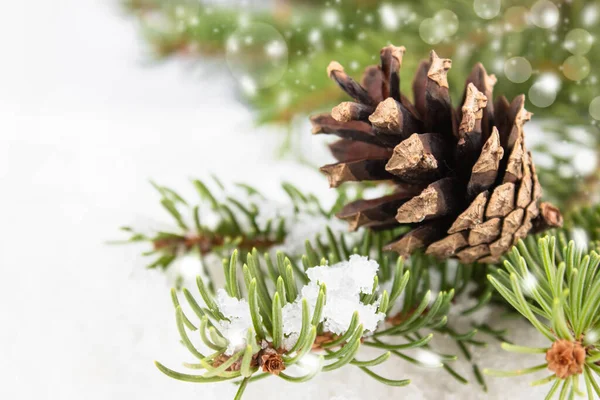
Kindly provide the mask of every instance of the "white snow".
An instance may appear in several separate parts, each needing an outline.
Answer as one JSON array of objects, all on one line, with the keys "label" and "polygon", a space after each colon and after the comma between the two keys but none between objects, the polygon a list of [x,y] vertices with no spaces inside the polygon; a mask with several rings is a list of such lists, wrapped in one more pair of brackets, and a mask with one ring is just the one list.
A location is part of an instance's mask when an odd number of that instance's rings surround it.
[{"label": "white snow", "polygon": [[319,284],[326,284],[326,300],[321,320],[324,324],[324,330],[340,335],[348,331],[354,312],[359,311],[359,323],[363,325],[364,332],[372,332],[385,317],[383,313],[377,313],[378,302],[367,305],[360,302],[360,294],[373,294],[373,281],[379,267],[376,261],[367,259],[368,257],[357,255],[351,255],[349,261],[345,261],[329,266],[317,266],[306,270],[310,282],[301,289],[301,293],[295,302],[286,304],[283,309],[284,333],[290,336],[286,342],[286,348],[293,346],[301,329],[301,300],[306,299],[312,316],[320,288]]},{"label": "white snow", "polygon": [[[346,233],[348,229],[347,225],[341,221],[336,219],[329,219],[319,213],[301,212],[295,215],[288,214],[288,217],[283,217],[286,222],[286,235],[283,243],[272,248],[272,252],[281,251],[291,256],[304,254],[305,248],[305,242],[307,239],[312,241],[318,236],[323,237],[326,233],[328,226],[337,238],[341,232]],[[352,234],[347,234],[346,239],[348,244],[352,245],[354,240],[358,240],[359,232]]]},{"label": "white snow", "polygon": [[229,343],[225,355],[231,355],[245,347],[246,343],[246,337],[249,329],[253,329],[252,321],[249,306],[245,299],[239,299],[229,296],[224,289],[218,289],[217,294],[217,304],[220,311],[229,321],[225,320],[219,321],[219,331]]},{"label": "white snow", "polygon": [[317,266],[307,270],[307,276],[313,282],[323,283],[327,285],[328,292],[341,292],[348,293],[352,295],[358,295],[361,293],[368,294],[372,293],[373,281],[379,267],[378,263],[374,260],[369,260],[367,256],[351,255],[349,261],[345,261],[329,266]]}]

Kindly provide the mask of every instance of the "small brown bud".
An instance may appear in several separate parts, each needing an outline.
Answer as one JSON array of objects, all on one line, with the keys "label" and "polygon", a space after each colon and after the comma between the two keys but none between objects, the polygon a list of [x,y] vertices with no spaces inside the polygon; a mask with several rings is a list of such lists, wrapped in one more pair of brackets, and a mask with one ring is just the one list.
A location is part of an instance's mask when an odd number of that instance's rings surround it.
[{"label": "small brown bud", "polygon": [[279,375],[280,372],[286,369],[285,365],[279,353],[275,349],[271,348],[267,348],[262,350],[261,350],[259,358],[259,366],[261,366],[263,371],[270,373],[274,375]]},{"label": "small brown bud", "polygon": [[546,360],[548,363],[548,369],[555,373],[558,378],[564,379],[574,375],[582,373],[582,367],[585,361],[586,353],[584,349],[579,342],[572,342],[564,339],[560,339],[553,343],[551,347],[546,354]]},{"label": "small brown bud", "polygon": [[323,347],[322,346],[336,339],[336,335],[331,332],[327,331],[321,334],[316,336],[315,340],[312,345],[312,349],[313,351],[322,349]]},{"label": "small brown bud", "polygon": [[[230,359],[230,356],[223,354],[218,355],[213,361],[212,366],[216,368],[218,367]],[[239,371],[241,368],[241,360],[237,360],[237,361],[227,368],[226,371],[230,372],[235,371]]]}]

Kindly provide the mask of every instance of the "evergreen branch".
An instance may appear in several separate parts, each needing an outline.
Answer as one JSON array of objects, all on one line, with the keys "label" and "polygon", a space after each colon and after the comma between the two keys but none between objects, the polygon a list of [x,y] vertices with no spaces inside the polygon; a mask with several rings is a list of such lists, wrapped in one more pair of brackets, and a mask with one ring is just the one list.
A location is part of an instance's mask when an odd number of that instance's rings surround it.
[{"label": "evergreen branch", "polygon": [[[407,380],[396,381],[381,377],[366,368],[384,362],[392,354],[410,362],[431,367],[442,367],[461,382],[467,382],[448,365],[456,356],[437,355],[429,350],[429,342],[436,332],[444,333],[457,342],[479,343],[473,340],[474,330],[461,334],[445,326],[455,289],[437,293],[433,302],[429,281],[429,273],[443,266],[424,255],[413,255],[406,267],[402,258],[379,251],[392,232],[375,233],[363,232],[362,245],[358,242],[353,250],[343,250],[342,239],[331,232],[326,235],[326,240],[316,240],[317,246],[306,241],[306,254],[302,256],[304,268],[290,275],[292,261],[282,253],[260,257],[255,249],[242,258],[235,251],[224,265],[227,291],[219,290],[216,295],[208,290],[202,278],[198,277],[198,287],[206,308],[202,308],[186,289],[184,293],[192,309],[201,318],[200,331],[204,345],[217,351],[216,355],[194,367],[208,370],[209,374],[228,379],[235,375],[252,382],[259,371],[270,372],[261,362],[263,356],[278,358],[284,368],[293,365],[315,364],[313,356],[323,353],[317,369],[298,377],[279,373],[278,377],[295,382],[305,381],[320,371],[327,372],[349,364],[357,366],[379,381],[392,385],[406,385]],[[359,256],[377,258],[379,267],[368,292],[363,293],[357,306],[371,307],[376,316],[380,311],[387,324],[376,327],[372,335],[367,335],[362,320],[365,311],[354,310],[343,332],[336,333],[329,330],[338,325],[327,321],[331,317],[326,304],[336,301],[336,282],[332,283],[334,289],[327,290],[326,282],[310,283],[316,274],[356,261]],[[229,302],[244,304],[248,311],[246,326],[251,335],[244,341],[230,331],[241,320],[224,309]],[[371,361],[358,361],[356,357],[362,345],[388,350]],[[449,276],[439,286],[448,286],[450,280],[466,294],[466,285],[462,278],[471,279],[474,275],[463,271]],[[436,364],[409,357],[403,351],[420,348],[439,360]],[[248,355],[238,351],[249,345],[253,348],[252,363],[248,366]],[[264,275],[270,275],[275,285],[270,288],[264,284]],[[289,328],[290,318],[300,320],[295,332]],[[182,311],[179,306],[178,310],[180,330],[184,328]],[[210,339],[205,332],[209,323],[214,334]],[[238,359],[222,367],[233,355],[239,353]],[[404,342],[388,342],[386,338],[403,338]],[[484,383],[478,375],[478,367],[474,365],[474,374],[479,382]],[[422,335],[418,332],[426,328],[435,332]],[[307,283],[312,289],[299,290]],[[287,296],[291,292],[299,294],[296,298]],[[382,282],[390,291],[381,287],[377,282]],[[196,354],[203,355],[197,350],[189,349]],[[241,266],[243,274],[236,273]],[[312,292],[315,297],[305,297]],[[383,298],[387,304],[381,307]]]},{"label": "evergreen branch", "polygon": [[[265,323],[259,300],[259,282],[267,271],[267,255],[260,257],[255,249],[244,257],[249,263],[241,265],[241,259],[235,250],[224,266],[227,290],[221,289],[215,294],[208,291],[202,277],[198,277],[198,288],[206,309],[185,289],[184,294],[194,312],[200,319],[199,330],[203,345],[217,352],[208,358],[191,343],[186,331],[187,318],[177,299],[177,293],[173,291],[173,302],[176,308],[176,321],[184,345],[200,360],[200,364],[183,364],[188,368],[206,370],[202,375],[189,375],[176,372],[157,363],[160,370],[169,376],[177,379],[195,382],[229,380],[237,377],[241,378],[241,387],[245,387],[260,370],[293,382],[304,382],[320,372],[328,372],[349,364],[356,365],[372,376],[365,367],[380,364],[389,358],[390,352],[369,361],[356,361],[356,356],[365,339],[366,329],[360,318],[366,318],[368,311],[362,307],[373,307],[373,316],[382,319],[386,316],[377,314],[378,296],[366,296],[356,304],[362,311],[355,310],[348,326],[339,331],[340,322],[333,322],[336,318],[327,308],[328,301],[335,301],[336,291],[328,293],[324,282],[310,282],[313,273],[325,274],[334,268],[350,268],[351,263],[367,263],[369,258],[351,254],[350,260],[328,266],[329,260],[302,271],[309,283],[301,292],[298,286],[305,282],[290,275],[291,261],[281,253],[277,253],[270,268],[278,283],[274,288],[263,287],[265,303],[272,304],[270,323]],[[302,376],[292,376],[281,371],[294,364],[305,365],[316,356],[319,364]],[[406,346],[396,346],[402,348],[424,345],[431,339],[430,335]],[[287,298],[290,292],[306,294],[312,292],[316,294],[312,301],[310,297]],[[293,327],[294,312],[300,312],[301,325],[295,332]],[[374,269],[369,291],[378,291],[376,270]],[[381,381],[394,385],[406,382],[377,378]],[[322,244],[325,252],[331,253],[332,243]],[[363,281],[359,289],[368,295]],[[393,275],[393,281],[402,279],[401,275]],[[245,338],[239,333],[245,329],[248,333]],[[313,256],[318,253],[309,243]],[[187,329],[196,327],[191,321]],[[243,272],[242,276],[236,272],[240,267]],[[244,392],[239,388],[238,397]],[[329,239],[336,240],[332,233]],[[336,329],[336,334],[327,329]],[[369,328],[376,329],[376,324]],[[322,279],[328,279],[324,274]]]},{"label": "evergreen branch", "polygon": [[[173,220],[173,227],[156,231],[144,232],[131,227],[120,228],[130,236],[125,243],[147,243],[152,248],[143,255],[155,258],[146,268],[159,268],[166,270],[175,263],[184,260],[189,256],[193,257],[200,266],[209,254],[222,258],[235,249],[265,251],[275,247],[286,247],[286,238],[296,227],[304,224],[315,226],[315,235],[319,233],[318,228],[322,225],[328,224],[331,217],[339,208],[342,202],[338,201],[329,209],[324,209],[315,195],[303,193],[290,183],[283,183],[282,188],[287,195],[290,203],[281,203],[267,199],[256,189],[246,184],[235,184],[229,189],[218,180],[215,188],[198,179],[192,181],[200,199],[197,204],[187,201],[172,189],[151,182],[161,197],[160,203]],[[291,262],[283,276],[288,285],[289,296],[294,297],[295,293],[289,284],[295,265]],[[338,190],[338,197],[347,199],[348,195],[344,190]],[[333,236],[333,231],[328,227],[323,233]],[[260,282],[260,288],[264,293],[264,283]],[[290,254],[292,258],[299,254]]]},{"label": "evergreen branch", "polygon": [[505,270],[499,270],[494,274],[489,276],[489,280],[502,296],[540,332],[553,343],[547,348],[531,348],[503,343],[504,350],[534,354],[545,353],[546,363],[534,367],[507,372],[485,369],[486,374],[496,376],[516,376],[549,368],[554,374],[531,384],[534,385],[555,381],[546,398],[552,398],[561,385],[559,397],[564,398],[580,392],[578,385],[579,375],[583,376],[588,397],[593,397],[592,388],[596,385],[594,376],[600,372],[597,368],[600,340],[597,330],[599,320],[598,311],[600,304],[600,276],[598,272],[600,264],[600,257],[593,249],[587,253],[572,241],[561,247],[559,241],[564,241],[565,235],[547,236],[534,243],[531,238],[518,244],[504,263]]}]

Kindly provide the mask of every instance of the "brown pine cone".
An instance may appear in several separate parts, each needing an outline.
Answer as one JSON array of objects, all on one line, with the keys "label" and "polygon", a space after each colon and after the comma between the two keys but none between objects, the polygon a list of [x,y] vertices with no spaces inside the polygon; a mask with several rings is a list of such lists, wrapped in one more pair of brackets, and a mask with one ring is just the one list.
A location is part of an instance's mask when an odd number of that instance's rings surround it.
[{"label": "brown pine cone", "polygon": [[561,339],[554,342],[546,354],[546,360],[548,364],[548,368],[555,373],[558,378],[564,379],[577,374],[581,374],[583,370],[582,367],[585,362],[586,352],[579,342],[571,342],[565,339]]},{"label": "brown pine cone", "polygon": [[259,352],[258,360],[258,364],[264,372],[267,372],[278,376],[280,372],[286,369],[284,362],[279,352],[272,348],[269,347],[264,349]]},{"label": "brown pine cone", "polygon": [[346,205],[337,216],[348,221],[352,230],[362,226],[377,230],[409,225],[413,229],[388,245],[387,249],[405,256],[420,248],[440,258],[456,257],[463,262],[496,262],[513,244],[532,230],[538,231],[562,224],[562,216],[557,208],[547,203],[539,203],[542,193],[531,156],[525,147],[523,125],[532,115],[524,109],[525,96],[519,95],[510,103],[502,96],[492,103],[492,90],[497,78],[488,74],[481,64],[476,64],[466,82],[461,108],[453,109],[448,90],[447,74],[452,60],[440,58],[431,50],[430,60],[421,62],[412,85],[414,104],[401,94],[399,73],[405,48],[390,45],[380,50],[381,65],[368,67],[363,76],[362,85],[353,80],[336,61],[329,64],[328,74],[356,102],[344,102],[334,108],[331,113],[311,117],[314,134],[334,134],[342,138],[330,146],[334,157],[340,162],[321,167],[333,188],[346,181],[390,181],[395,187],[393,194],[370,200],[359,200]]}]

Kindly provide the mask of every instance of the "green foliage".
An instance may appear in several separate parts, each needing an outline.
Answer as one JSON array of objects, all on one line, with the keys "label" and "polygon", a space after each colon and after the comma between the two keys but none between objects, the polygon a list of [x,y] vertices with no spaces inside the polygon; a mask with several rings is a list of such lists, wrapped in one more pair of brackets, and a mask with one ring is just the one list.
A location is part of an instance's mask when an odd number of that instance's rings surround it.
[{"label": "green foliage", "polygon": [[[600,395],[600,388],[595,378],[600,372],[600,368],[596,363],[600,358],[598,329],[600,328],[600,271],[600,256],[593,249],[587,253],[572,241],[562,247],[557,241],[557,237],[546,237],[538,240],[537,245],[529,238],[528,243],[521,241],[513,250],[504,264],[505,269],[499,269],[489,276],[489,280],[508,303],[532,324],[536,329],[553,343],[561,339],[571,342],[577,342],[585,348],[586,356],[582,374],[576,374],[560,379],[555,373],[532,384],[553,383],[547,397],[551,399],[560,387],[559,398],[563,399],[581,393],[580,379],[582,376],[588,398]],[[487,374],[497,376],[514,376],[543,370],[549,365],[545,362],[536,366],[511,372],[485,370]],[[546,353],[550,348],[531,348],[504,343],[503,348],[509,351],[525,353]],[[558,241],[564,243],[564,236],[558,235]]]},{"label": "green foliage", "polygon": [[[295,113],[310,113],[337,100],[339,95],[331,92],[323,71],[332,57],[346,65],[354,60],[361,68],[373,62],[372,54],[390,40],[397,45],[405,45],[416,60],[427,55],[431,45],[425,43],[419,30],[423,19],[432,17],[439,11],[449,7],[458,17],[457,32],[434,46],[439,53],[455,59],[453,69],[460,71],[454,74],[460,85],[454,85],[456,95],[462,91],[462,80],[475,62],[483,62],[492,67],[499,54],[519,55],[530,60],[534,71],[555,73],[561,77],[563,61],[572,54],[564,46],[566,34],[572,29],[584,27],[594,36],[599,34],[597,26],[583,26],[586,1],[578,0],[562,3],[560,9],[562,18],[550,32],[555,36],[549,40],[549,30],[511,20],[505,11],[514,6],[531,7],[536,0],[504,0],[500,16],[488,21],[476,16],[472,1],[410,1],[395,7],[384,1],[351,0],[321,3],[291,2],[290,8],[258,9],[217,7],[188,0],[125,0],[125,5],[142,23],[144,33],[160,57],[179,52],[214,55],[224,53],[227,39],[240,25],[240,21],[246,20],[269,23],[285,35],[289,51],[289,71],[277,87],[260,91],[250,102],[260,110],[262,121],[289,120]],[[565,78],[557,101],[549,108],[533,107],[534,111],[549,115],[571,116],[576,109],[579,117],[588,118],[587,108],[591,100],[599,94],[598,82],[588,79],[590,85],[578,85]],[[498,84],[498,93],[504,93],[509,97],[528,91],[532,82],[514,83],[502,78]],[[286,110],[271,109],[277,102],[277,95],[284,89],[290,89],[296,98]],[[336,12],[337,20],[330,28],[322,19],[325,11]],[[314,29],[322,30],[320,41],[311,40],[309,34]],[[416,65],[404,65],[404,77],[411,77]],[[591,51],[585,55],[593,66],[598,56]],[[395,16],[396,24],[383,23],[386,14]],[[158,17],[163,23],[155,24]]]},{"label": "green foliage", "polygon": [[583,230],[587,234],[589,241],[596,243],[600,241],[600,205],[589,207],[578,208],[568,214],[565,222],[566,228],[572,230],[578,228]]},{"label": "green foliage", "polygon": [[[260,371],[259,365],[252,364],[253,356],[261,351],[261,346],[281,350],[283,343],[282,305],[295,301],[301,283],[309,281],[306,275],[307,266],[323,265],[328,261],[324,258],[318,261],[319,251],[307,243],[307,255],[303,257],[304,269],[279,252],[273,260],[268,254],[261,258],[256,249],[246,255],[244,264],[235,251],[229,260],[223,264],[226,281],[225,289],[230,297],[245,298],[250,306],[253,328],[249,330],[244,348],[225,358],[222,364],[215,363],[226,351],[228,340],[218,331],[219,322],[227,320],[220,312],[213,293],[199,276],[197,284],[205,306],[200,304],[186,288],[182,292],[199,321],[199,328],[186,317],[177,298],[176,291],[172,292],[176,313],[176,320],[183,344],[199,360],[199,364],[185,364],[187,368],[204,370],[201,375],[192,375],[176,372],[157,362],[157,367],[170,377],[189,382],[209,382],[233,380],[242,380],[236,399],[240,397],[248,382],[268,376],[268,372]],[[296,364],[307,366],[307,360],[318,361],[302,376],[289,375],[285,372],[277,373],[278,377],[293,382],[303,382],[310,379],[318,373],[334,370],[348,364],[353,364],[374,378],[388,385],[401,386],[408,384],[409,380],[392,380],[380,376],[368,368],[387,361],[391,352],[423,346],[430,340],[431,336],[399,345],[386,344],[375,338],[364,342],[388,351],[372,360],[364,361],[355,359],[362,344],[364,330],[359,321],[359,315],[356,311],[349,328],[344,335],[335,336],[319,345],[323,349],[317,355],[311,354],[317,337],[325,335],[320,315],[327,300],[327,287],[321,282],[318,299],[311,315],[306,298],[302,300],[302,328],[296,343],[292,348],[280,352],[286,370]],[[381,313],[391,310],[391,305],[406,288],[410,274],[399,259],[392,271],[391,291],[377,291],[379,278],[375,278],[373,294],[362,296],[362,304],[375,304]],[[207,356],[194,345],[188,335],[188,330],[199,330],[204,345],[215,352]],[[415,320],[425,309],[421,309],[413,319],[402,323],[404,330],[414,329],[419,323]],[[438,313],[434,312],[425,319],[438,323]],[[451,295],[443,294],[439,303],[447,305]],[[330,248],[335,252],[344,250]]]},{"label": "green foliage", "polygon": [[[365,255],[377,260],[380,267],[371,294],[362,294],[362,304],[377,304],[379,311],[386,314],[386,324],[382,324],[372,335],[364,336],[356,313],[346,334],[320,341],[315,338],[329,338],[317,316],[308,314],[308,307],[302,304],[303,322],[300,338],[294,347],[281,355],[286,367],[301,363],[303,356],[314,353],[321,357],[317,369],[302,377],[293,377],[285,373],[279,374],[281,378],[299,382],[309,379],[320,371],[328,371],[348,364],[357,366],[370,376],[386,384],[399,386],[407,384],[409,380],[390,380],[371,371],[368,367],[384,362],[392,355],[419,366],[442,367],[452,376],[464,384],[469,381],[450,366],[457,356],[434,353],[429,343],[435,333],[454,341],[467,360],[472,360],[468,346],[485,346],[485,342],[475,337],[479,332],[497,339],[502,339],[503,331],[497,331],[486,325],[481,325],[461,334],[447,324],[454,292],[478,298],[475,305],[461,313],[466,316],[485,306],[491,300],[491,286],[485,278],[485,266],[455,264],[452,274],[446,262],[438,262],[422,254],[413,255],[406,263],[395,255],[384,253],[381,247],[394,236],[393,232],[373,233],[365,232],[361,241],[353,248],[348,247],[342,234],[338,238],[329,230],[325,240],[317,238],[314,245],[307,241],[305,255],[298,261],[279,253],[273,258],[268,253],[261,257],[256,249],[240,258],[236,250],[228,261],[224,261],[225,289],[229,296],[247,299],[252,314],[253,330],[248,337],[248,345],[226,360],[236,359],[223,369],[224,364],[212,365],[224,352],[228,342],[218,335],[218,321],[223,320],[209,284],[198,278],[198,287],[205,306],[198,302],[186,288],[183,293],[200,320],[200,329],[214,329],[200,334],[205,346],[217,352],[207,356],[187,340],[185,327],[194,330],[197,325],[189,321],[183,314],[175,292],[173,292],[177,321],[183,342],[191,352],[202,360],[200,364],[192,367],[206,370],[202,375],[181,374],[159,364],[159,369],[174,378],[194,382],[208,382],[239,379],[246,383],[269,375],[256,369],[228,371],[229,367],[260,352],[259,344],[265,341],[278,349],[283,341],[281,307],[295,300],[303,285],[309,281],[305,273],[309,268],[320,265],[331,265],[348,259],[353,254]],[[359,361],[356,357],[362,345],[386,351],[372,361]],[[439,361],[436,365],[412,355],[411,350],[423,348]],[[477,365],[473,364],[474,377],[486,389]],[[430,274],[441,273],[439,285],[430,281]],[[327,302],[326,287],[322,284],[323,303]],[[312,343],[320,343],[316,349],[312,349]],[[240,392],[247,386],[242,383]]]},{"label": "green foliage", "polygon": [[[474,379],[486,390],[486,385],[478,365],[473,362],[470,348],[486,346],[489,338],[504,342],[506,332],[483,324],[472,325],[466,332],[456,328],[455,318],[471,315],[492,302],[501,306],[510,305],[523,315],[527,309],[505,294],[512,289],[512,274],[521,273],[516,279],[523,279],[526,270],[539,282],[557,280],[548,278],[545,253],[553,254],[558,263],[569,260],[563,267],[562,276],[573,276],[586,259],[570,245],[570,250],[558,251],[553,242],[549,250],[545,250],[544,240],[537,245],[534,237],[528,237],[508,258],[507,271],[497,267],[435,260],[421,253],[414,254],[406,262],[382,250],[383,246],[404,231],[402,227],[392,231],[375,233],[364,231],[359,241],[344,234],[336,234],[330,229],[305,244],[305,255],[268,252],[272,246],[281,243],[287,232],[286,219],[278,216],[266,221],[259,218],[260,208],[273,206],[253,187],[237,184],[238,193],[233,194],[216,178],[211,185],[198,180],[192,181],[201,201],[194,206],[173,190],[163,186],[154,185],[161,197],[161,204],[173,220],[174,230],[147,235],[128,229],[132,234],[130,241],[151,243],[156,261],[149,266],[167,268],[175,259],[187,253],[227,255],[237,247],[246,258],[240,258],[237,251],[224,265],[225,289],[230,296],[247,300],[253,313],[253,330],[248,338],[250,345],[222,361],[227,341],[219,332],[218,322],[225,319],[217,305],[212,280],[197,280],[202,301],[195,300],[188,288],[181,292],[199,321],[194,323],[182,310],[177,293],[173,292],[177,321],[184,345],[201,361],[191,369],[204,368],[202,375],[181,374],[158,364],[162,371],[175,378],[200,382],[241,379],[240,391],[252,380],[269,374],[259,372],[254,360],[263,340],[279,348],[283,339],[281,327],[281,308],[294,301],[307,281],[306,270],[317,265],[340,263],[354,254],[366,255],[376,260],[380,266],[372,294],[362,296],[363,304],[376,304],[386,315],[386,323],[371,335],[363,337],[357,315],[345,335],[328,338],[315,314],[306,316],[297,345],[282,356],[286,365],[294,365],[311,352],[317,337],[328,339],[320,345],[321,366],[318,371],[327,371],[349,364],[357,366],[373,377],[387,384],[398,385],[407,384],[408,380],[390,380],[370,371],[369,366],[384,362],[392,355],[419,366],[433,366],[410,353],[418,347],[432,353],[444,370],[460,382],[467,383],[468,379],[451,367],[457,356],[435,353],[428,342],[437,334],[455,342],[462,359],[472,363]],[[293,213],[314,212],[329,220],[351,195],[341,190],[332,208],[324,209],[315,196],[305,194],[291,184],[282,184]],[[566,245],[569,232],[577,228],[586,232],[590,240],[598,241],[599,208],[578,208],[566,216],[567,229],[555,233],[558,241]],[[556,326],[544,324],[533,317],[544,311],[573,310],[573,304],[567,303],[567,293],[559,298],[559,306],[553,308],[550,299],[563,289],[571,289],[575,281],[567,278],[558,290],[549,285],[540,287],[549,289],[538,296],[548,304],[534,307],[526,316],[543,333],[555,332]],[[359,361],[357,355],[362,345],[387,351],[371,361]],[[451,313],[451,299],[477,299],[472,306],[457,313]],[[199,330],[204,349],[196,348],[188,335],[188,330]],[[200,209],[209,211],[218,221],[209,226],[202,221]],[[579,294],[596,287],[594,283],[585,283],[594,276],[588,273]],[[316,373],[312,369],[310,374],[299,378],[283,373],[280,377],[296,381],[308,379]],[[574,337],[599,323],[594,319],[573,333]],[[574,315],[568,314],[563,319],[569,324]],[[585,294],[593,303],[600,300]],[[486,279],[491,270],[494,278]],[[541,317],[552,321],[549,314]],[[549,271],[561,271],[560,266]],[[576,384],[574,377],[569,385]]]},{"label": "green foliage", "polygon": [[[290,227],[280,216],[264,221],[258,217],[266,199],[253,188],[239,184],[242,195],[228,195],[218,180],[214,190],[202,181],[193,181],[201,201],[195,206],[170,189],[157,185],[162,205],[172,218],[174,229],[147,234],[126,227],[131,242],[147,242],[153,247],[147,254],[155,258],[149,267],[167,268],[183,254],[228,256],[223,268],[228,296],[245,299],[250,306],[253,327],[246,338],[246,347],[226,357],[227,340],[219,329],[219,322],[226,320],[218,308],[212,281],[198,280],[199,300],[186,289],[173,293],[176,322],[184,345],[199,362],[184,365],[200,374],[182,374],[157,363],[160,370],[173,378],[194,382],[235,381],[239,386],[237,400],[251,381],[270,376],[258,367],[254,358],[266,341],[269,348],[279,348],[283,340],[281,308],[296,299],[307,279],[306,270],[317,265],[339,263],[353,254],[368,255],[380,264],[373,293],[361,296],[363,304],[377,304],[388,322],[370,336],[364,336],[356,313],[346,334],[323,341],[315,351],[311,348],[318,338],[328,338],[318,317],[319,306],[311,313],[302,301],[302,329],[295,346],[280,355],[289,368],[312,359],[319,361],[304,375],[280,373],[279,378],[301,383],[317,374],[351,364],[385,384],[403,386],[408,380],[390,380],[370,370],[393,355],[416,365],[425,364],[410,351],[416,348],[429,349],[432,334],[455,340],[460,356],[471,362],[470,347],[486,346],[486,338],[502,341],[505,350],[542,355],[550,348],[530,348],[507,343],[504,332],[484,324],[473,326],[465,333],[455,327],[454,318],[474,313],[491,303],[514,309],[553,343],[560,339],[581,342],[587,352],[582,374],[562,379],[553,374],[533,384],[551,383],[548,399],[557,394],[561,399],[585,392],[591,398],[600,394],[595,375],[600,374],[598,341],[600,297],[599,256],[594,250],[584,251],[566,240],[574,229],[584,229],[595,250],[600,239],[600,207],[581,208],[593,202],[600,189],[600,174],[597,167],[588,177],[578,177],[571,158],[564,155],[560,144],[566,142],[590,149],[600,156],[600,131],[587,112],[591,100],[600,94],[600,85],[593,74],[578,83],[564,78],[563,63],[571,55],[563,45],[568,31],[582,26],[583,10],[588,1],[561,2],[561,20],[551,32],[528,24],[520,31],[505,29],[508,18],[504,12],[513,6],[531,7],[535,0],[504,0],[502,16],[486,22],[474,14],[472,1],[407,1],[397,30],[382,24],[382,1],[348,0],[340,3],[292,2],[291,9],[257,10],[220,8],[190,0],[124,0],[125,5],[136,18],[158,58],[181,54],[191,57],[224,56],[228,38],[246,21],[267,23],[283,34],[288,48],[288,69],[276,85],[243,95],[261,122],[286,122],[330,107],[346,98],[327,77],[324,69],[333,58],[347,67],[349,73],[357,78],[365,66],[376,63],[375,52],[389,42],[407,47],[409,54],[402,67],[402,92],[408,94],[410,81],[420,58],[425,58],[432,47],[441,55],[454,59],[449,81],[454,99],[461,96],[464,80],[474,63],[481,62],[500,76],[494,92],[510,98],[529,91],[538,74],[549,73],[561,78],[561,87],[552,106],[541,108],[529,103],[526,108],[551,120],[544,142],[534,147],[534,153],[549,156],[551,163],[537,168],[546,197],[564,209],[566,229],[539,240],[532,236],[519,243],[501,266],[468,265],[440,262],[417,253],[405,262],[382,251],[382,245],[401,232],[364,233],[360,242],[351,242],[346,235],[337,236],[330,230],[306,244],[305,255],[279,253],[274,257],[268,250],[284,241]],[[425,44],[419,32],[421,22],[447,6],[459,16],[458,32],[435,45]],[[291,185],[283,186],[296,213],[312,212],[329,219],[351,196],[343,191],[332,209],[323,209],[314,195],[306,195]],[[519,84],[503,77],[503,61],[514,55],[529,59],[535,77]],[[461,382],[468,382],[450,366],[457,356],[438,354],[439,366]],[[545,363],[511,372],[485,370],[488,375],[511,376],[545,370]],[[476,298],[475,304],[457,315],[451,313],[453,298]],[[373,360],[359,361],[356,356],[363,345],[385,351]],[[322,14],[329,9],[337,13],[338,22],[330,27],[322,23]],[[594,49],[585,55],[592,65],[600,63],[600,53]],[[481,386],[486,387],[478,365],[473,364],[473,374]],[[585,27],[593,36],[600,37],[599,24]],[[198,331],[202,345],[195,345],[189,331]],[[202,217],[207,210],[217,222],[209,224]],[[322,286],[320,305],[327,301],[326,287]],[[198,321],[190,319],[182,308],[190,309]],[[180,305],[178,296],[184,295],[188,304]],[[577,126],[588,134],[570,129]]]},{"label": "green foliage", "polygon": [[221,181],[214,177],[212,184],[196,179],[192,182],[199,199],[196,203],[190,203],[172,189],[152,183],[160,195],[160,204],[172,219],[174,225],[171,229],[154,232],[142,232],[130,227],[121,227],[122,230],[130,234],[127,243],[148,243],[152,248],[143,255],[154,258],[147,268],[167,268],[179,257],[189,254],[198,254],[200,259],[210,253],[221,257],[225,256],[236,248],[247,251],[255,248],[264,251],[283,242],[290,228],[289,216],[304,213],[321,216],[327,219],[331,218],[349,198],[349,193],[345,190],[339,190],[335,203],[329,208],[324,208],[317,197],[311,194],[306,194],[290,183],[283,183],[282,188],[288,200],[280,214],[262,216],[261,210],[269,212],[269,208],[281,208],[281,204],[266,198],[255,188],[245,184],[235,184],[228,190]]}]

